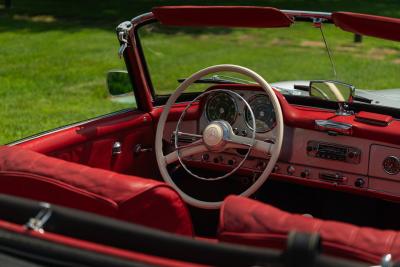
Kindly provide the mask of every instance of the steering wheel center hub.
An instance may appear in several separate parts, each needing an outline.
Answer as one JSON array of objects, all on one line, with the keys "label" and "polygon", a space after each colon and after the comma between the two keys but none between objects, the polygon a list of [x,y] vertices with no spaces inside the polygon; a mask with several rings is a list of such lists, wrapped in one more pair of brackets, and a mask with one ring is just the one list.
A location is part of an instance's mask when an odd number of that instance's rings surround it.
[{"label": "steering wheel center hub", "polygon": [[203,133],[203,140],[206,146],[210,148],[218,148],[223,145],[225,141],[224,138],[224,131],[223,126],[217,123],[212,123],[206,127]]}]

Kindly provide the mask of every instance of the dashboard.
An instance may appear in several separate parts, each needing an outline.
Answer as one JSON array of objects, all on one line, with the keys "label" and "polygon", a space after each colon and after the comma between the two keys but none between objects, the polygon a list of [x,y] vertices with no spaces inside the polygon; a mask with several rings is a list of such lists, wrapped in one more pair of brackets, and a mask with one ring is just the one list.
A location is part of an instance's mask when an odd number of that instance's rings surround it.
[{"label": "dashboard", "polygon": [[[247,135],[247,130],[253,131],[252,127],[253,123],[251,114],[249,110],[242,100],[240,99],[234,94],[224,91],[217,91],[209,96],[206,102],[205,109],[205,116],[208,122],[219,120],[224,120],[230,123],[231,125],[236,126],[234,129],[237,134]],[[254,94],[244,91],[236,92],[248,102],[254,114],[257,133],[264,133],[273,129],[276,125],[276,121],[274,109],[268,95],[261,93]]]},{"label": "dashboard", "polygon": [[[281,94],[279,99],[284,117],[284,136],[281,154],[270,178],[277,179],[314,186],[375,196],[394,201],[400,201],[400,142],[399,134],[400,122],[396,120],[385,126],[370,125],[364,122],[358,122],[354,116],[336,116],[335,111],[294,105],[287,102]],[[185,131],[201,134],[210,121],[217,120],[224,120],[229,122],[236,134],[246,136],[252,133],[252,121],[244,102],[233,93],[215,90],[209,94],[205,100],[200,102],[197,108],[200,115],[183,122],[182,126]],[[246,100],[252,108],[256,121],[256,139],[274,142],[276,121],[273,107],[267,95],[258,89],[253,90],[253,86],[246,87],[242,85],[228,88],[219,88],[232,90]],[[239,149],[229,149],[222,152],[206,152],[185,158],[185,163],[199,168],[220,171],[229,171],[239,163],[246,152]],[[252,152],[240,170],[240,174],[255,179],[259,173],[263,171],[268,162],[268,157]],[[317,122],[323,121],[333,127],[347,125],[351,129],[347,132],[332,132],[332,128],[318,127]],[[171,140],[176,123],[170,121],[167,125],[165,140]],[[184,144],[188,140],[178,140]]]}]

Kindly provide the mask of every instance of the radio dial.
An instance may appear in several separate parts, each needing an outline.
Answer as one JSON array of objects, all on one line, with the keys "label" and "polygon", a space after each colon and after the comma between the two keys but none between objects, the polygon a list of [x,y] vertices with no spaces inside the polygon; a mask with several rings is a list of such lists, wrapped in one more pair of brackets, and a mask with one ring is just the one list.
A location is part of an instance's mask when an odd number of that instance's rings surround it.
[{"label": "radio dial", "polygon": [[323,159],[341,161],[350,163],[355,164],[360,164],[360,158],[361,152],[358,148],[331,143],[327,143],[318,141],[309,141],[306,148],[308,157],[309,156]]}]

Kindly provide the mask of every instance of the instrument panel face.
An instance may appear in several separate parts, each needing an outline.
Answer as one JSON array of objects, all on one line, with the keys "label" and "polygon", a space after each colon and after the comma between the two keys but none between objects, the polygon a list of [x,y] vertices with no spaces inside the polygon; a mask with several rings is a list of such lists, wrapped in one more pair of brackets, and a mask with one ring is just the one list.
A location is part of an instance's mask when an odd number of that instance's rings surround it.
[{"label": "instrument panel face", "polygon": [[226,92],[217,92],[211,95],[207,100],[206,109],[206,116],[209,121],[222,120],[226,121],[232,125],[235,121],[238,114],[238,109],[237,105],[236,100],[233,96]]},{"label": "instrument panel face", "polygon": [[[264,94],[257,94],[249,99],[249,104],[254,114],[256,127],[256,132],[261,133],[269,131],[276,126],[276,118],[274,108],[268,96]],[[249,110],[246,109],[245,115],[247,126],[252,130],[253,121]]]},{"label": "instrument panel face", "polygon": [[[209,122],[217,120],[225,120],[230,124],[236,133],[245,136],[253,130],[252,127],[253,123],[250,111],[248,109],[243,101],[233,94],[229,94],[229,92],[217,92],[209,94],[211,95],[206,99],[204,116],[206,119],[200,126],[201,129],[205,127]],[[239,90],[235,91],[242,96],[249,104],[252,109],[255,119],[256,129],[256,133],[261,134],[268,132],[275,128],[276,124],[276,118],[274,108],[267,94],[257,91],[243,91]]]}]

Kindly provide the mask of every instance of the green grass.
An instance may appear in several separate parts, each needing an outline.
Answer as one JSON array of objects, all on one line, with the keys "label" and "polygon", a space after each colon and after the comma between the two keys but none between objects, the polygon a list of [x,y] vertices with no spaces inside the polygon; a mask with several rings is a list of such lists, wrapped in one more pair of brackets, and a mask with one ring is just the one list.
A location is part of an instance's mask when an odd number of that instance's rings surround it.
[{"label": "green grass", "polygon": [[[232,4],[233,1],[148,1],[142,0],[88,1],[14,0],[12,10],[3,10],[0,2],[0,145],[38,132],[124,108],[129,105],[112,102],[108,99],[105,87],[105,76],[108,69],[123,68],[124,64],[117,56],[118,43],[114,31],[115,27],[118,23],[150,10],[152,6],[172,4]],[[145,39],[146,44],[154,53],[147,51],[154,75],[154,80],[164,92],[173,90],[176,86],[175,78],[186,76],[206,65],[230,62],[237,62],[253,68],[261,73],[268,80],[289,79],[306,74],[320,76],[331,71],[322,47],[310,50],[293,40],[307,41],[314,38],[315,29],[307,28],[305,34],[295,33],[288,35],[282,32],[267,33],[258,30],[250,31],[251,40],[246,43],[241,30],[210,34],[200,33],[191,35],[158,33],[151,39]],[[344,53],[335,53],[335,60],[339,66],[346,63],[347,69],[340,71],[341,79],[346,80],[356,79],[363,85],[368,83],[360,77],[377,70],[377,78],[372,85],[378,87],[390,87],[396,83],[399,75],[399,66],[393,63],[399,58],[399,47],[383,41],[376,41],[366,38],[361,46],[355,47],[355,56],[351,59]],[[343,0],[329,1],[263,1],[258,1],[241,1],[245,5],[267,5],[288,9],[300,9],[325,11],[338,10],[349,10],[391,16],[400,17],[399,1],[347,1]],[[334,48],[347,47],[351,42],[351,34],[336,32],[329,40]],[[207,59],[200,64],[197,55],[199,49],[207,48]],[[390,49],[396,52],[382,53],[383,49]],[[285,45],[278,42],[289,38]],[[308,52],[299,57],[299,51]],[[323,56],[324,63],[317,61]],[[384,59],[376,59],[383,54]],[[364,53],[370,57],[362,57]]]},{"label": "green grass", "polygon": [[335,79],[344,81],[354,84],[357,88],[374,89],[398,88],[400,84],[400,43],[385,41],[374,38],[364,38],[363,44],[353,44],[353,34],[344,32],[332,25],[324,25],[324,31],[332,51],[338,75],[334,77],[327,53],[319,30],[308,23],[299,23],[290,28],[276,29],[244,29],[225,31],[214,29],[214,33],[202,33],[190,34],[163,27],[158,30],[145,28],[141,31],[142,41],[154,86],[159,92],[170,92],[175,89],[177,85],[176,80],[187,76],[205,67],[217,64],[227,63],[245,66],[254,70],[270,82],[290,80]]}]

